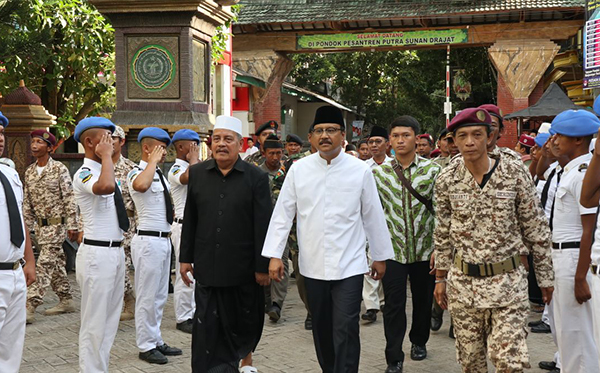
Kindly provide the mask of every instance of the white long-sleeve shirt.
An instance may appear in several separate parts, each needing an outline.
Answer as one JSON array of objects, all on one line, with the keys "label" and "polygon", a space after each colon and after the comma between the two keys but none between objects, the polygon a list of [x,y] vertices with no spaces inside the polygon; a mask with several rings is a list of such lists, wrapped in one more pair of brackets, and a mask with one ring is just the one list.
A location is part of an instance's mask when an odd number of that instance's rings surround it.
[{"label": "white long-sleeve shirt", "polygon": [[394,254],[382,207],[371,170],[365,162],[342,152],[328,164],[317,152],[298,161],[289,169],[273,212],[262,253],[264,257],[281,259],[293,221],[297,213],[297,228],[299,251],[299,268],[302,275],[309,278],[320,280],[339,280],[368,272],[366,253],[366,240],[369,241],[371,256],[374,261],[382,261],[393,258]]}]

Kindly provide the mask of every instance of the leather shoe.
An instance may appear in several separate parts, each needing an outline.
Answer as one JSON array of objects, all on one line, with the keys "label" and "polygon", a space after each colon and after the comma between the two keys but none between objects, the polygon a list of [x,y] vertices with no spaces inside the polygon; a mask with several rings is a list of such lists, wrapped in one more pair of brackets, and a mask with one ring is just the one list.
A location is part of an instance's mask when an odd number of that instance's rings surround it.
[{"label": "leather shoe", "polygon": [[276,322],[280,319],[281,315],[281,309],[278,304],[274,303],[273,303],[271,307],[267,310],[267,315],[268,313],[269,318],[272,322]]},{"label": "leather shoe", "polygon": [[312,318],[310,314],[308,314],[305,320],[304,325],[305,330],[312,330]]},{"label": "leather shoe", "polygon": [[182,355],[182,350],[177,348],[172,347],[168,346],[166,343],[160,346],[157,346],[157,350],[164,355],[169,356],[175,356]]},{"label": "leather shoe", "polygon": [[529,322],[528,325],[529,327],[533,327],[541,324],[544,323],[541,319],[540,320],[534,321]]},{"label": "leather shoe", "polygon": [[411,351],[411,359],[417,361],[424,360],[427,356],[427,351],[425,346],[419,346],[415,344],[412,344]]},{"label": "leather shoe", "polygon": [[394,362],[396,363],[389,364],[385,371],[385,373],[402,373],[403,369],[403,362]]},{"label": "leather shoe", "polygon": [[147,362],[151,364],[166,364],[169,360],[156,348],[145,352],[140,352],[138,357],[142,360]]},{"label": "leather shoe", "polygon": [[372,309],[368,309],[361,317],[361,319],[368,322],[368,323],[372,323],[376,321],[377,319],[377,314],[378,310]]},{"label": "leather shoe", "polygon": [[442,324],[442,318],[432,317],[431,319],[431,323],[430,327],[432,331],[437,331],[441,328]]},{"label": "leather shoe", "polygon": [[556,363],[553,361],[540,361],[538,365],[540,368],[546,370],[550,370],[550,371],[556,368]]},{"label": "leather shoe", "polygon": [[176,329],[188,334],[192,334],[193,326],[193,322],[192,318],[187,320],[180,323],[177,323],[176,328]]},{"label": "leather shoe", "polygon": [[531,332],[534,333],[551,333],[551,329],[549,325],[545,323],[540,323],[542,324],[532,327],[531,328]]}]

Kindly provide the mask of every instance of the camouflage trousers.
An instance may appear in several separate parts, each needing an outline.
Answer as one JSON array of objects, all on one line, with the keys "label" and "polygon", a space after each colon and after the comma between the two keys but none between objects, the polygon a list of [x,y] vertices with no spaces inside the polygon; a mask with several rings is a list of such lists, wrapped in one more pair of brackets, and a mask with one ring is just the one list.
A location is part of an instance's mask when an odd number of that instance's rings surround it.
[{"label": "camouflage trousers", "polygon": [[524,368],[530,368],[528,352],[526,342],[527,332],[525,328],[529,309],[528,301],[524,300],[505,307],[483,309],[468,307],[459,302],[453,302],[449,304],[449,309],[454,325],[454,332],[456,339],[457,360],[461,365],[464,373],[487,373],[486,353],[498,373],[514,373],[523,372]]},{"label": "camouflage trousers", "polygon": [[131,249],[129,245],[124,247],[125,257],[125,261],[124,292],[124,296],[131,295],[133,294],[133,288],[129,273],[132,265]]},{"label": "camouflage trousers", "polygon": [[29,287],[27,292],[28,298],[28,304],[37,307],[43,304],[43,298],[50,285],[53,290],[57,294],[60,300],[67,300],[72,299],[71,288],[70,284],[68,280],[65,266],[66,264],[66,258],[62,246],[55,245],[40,245],[40,254],[36,263],[36,281]]}]

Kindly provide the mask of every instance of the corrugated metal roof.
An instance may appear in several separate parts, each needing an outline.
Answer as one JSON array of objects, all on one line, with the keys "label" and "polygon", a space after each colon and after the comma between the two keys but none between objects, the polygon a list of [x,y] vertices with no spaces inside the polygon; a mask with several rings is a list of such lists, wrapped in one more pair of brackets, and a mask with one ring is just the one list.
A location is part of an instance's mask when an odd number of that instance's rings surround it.
[{"label": "corrugated metal roof", "polygon": [[240,0],[242,7],[237,24],[291,23],[341,21],[351,21],[384,20],[417,17],[445,17],[458,14],[470,14],[497,13],[517,11],[543,11],[575,9],[584,9],[586,0]]}]

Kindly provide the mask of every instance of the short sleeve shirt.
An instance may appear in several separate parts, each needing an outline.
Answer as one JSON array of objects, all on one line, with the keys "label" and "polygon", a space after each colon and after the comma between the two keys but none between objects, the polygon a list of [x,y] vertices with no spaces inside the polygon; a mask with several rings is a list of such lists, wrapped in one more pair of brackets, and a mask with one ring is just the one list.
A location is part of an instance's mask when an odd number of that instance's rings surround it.
[{"label": "short sleeve shirt", "polygon": [[[140,161],[140,164],[129,173],[128,178],[128,182],[130,193],[135,204],[138,218],[138,229],[154,231],[169,232],[171,228],[166,219],[166,203],[165,199],[164,188],[161,182],[157,171],[154,172],[153,181],[149,189],[143,193],[136,191],[133,187],[134,180],[141,174],[148,164],[144,161]],[[165,183],[168,189],[170,185],[166,179]]]},{"label": "short sleeve shirt", "polygon": [[[8,207],[4,189],[2,184],[0,182],[0,262],[15,262],[23,257],[25,243],[24,241],[19,248],[10,242],[10,222],[8,212]],[[0,171],[8,180],[11,186],[16,199],[20,214],[22,218],[23,192],[23,186],[16,171],[8,166],[0,163]]]},{"label": "short sleeve shirt", "polygon": [[184,210],[186,202],[187,194],[187,185],[181,183],[180,179],[182,174],[185,173],[189,166],[189,163],[185,161],[180,159],[176,159],[174,164],[169,171],[168,176],[168,180],[171,186],[171,194],[173,199],[175,210],[175,218],[183,218]]}]

